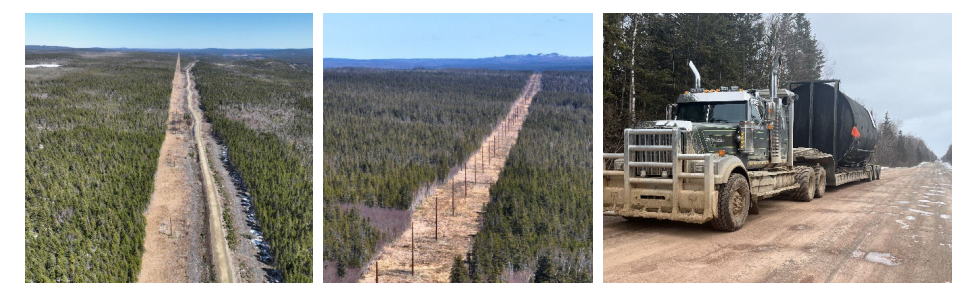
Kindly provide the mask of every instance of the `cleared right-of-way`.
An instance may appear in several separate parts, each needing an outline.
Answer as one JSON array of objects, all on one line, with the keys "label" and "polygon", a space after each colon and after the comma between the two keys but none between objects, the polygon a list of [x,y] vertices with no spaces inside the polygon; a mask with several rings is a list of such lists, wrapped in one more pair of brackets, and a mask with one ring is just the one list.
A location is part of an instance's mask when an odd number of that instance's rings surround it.
[{"label": "cleared right-of-way", "polygon": [[750,215],[743,228],[735,232],[722,232],[703,225],[657,220],[628,221],[619,217],[604,217],[603,246],[604,282],[950,282],[952,278],[952,169],[938,163],[926,163],[914,168],[890,168],[882,171],[881,179],[873,182],[857,182],[838,187],[829,187],[824,197],[810,202],[799,202],[777,198],[762,201],[759,215]]}]

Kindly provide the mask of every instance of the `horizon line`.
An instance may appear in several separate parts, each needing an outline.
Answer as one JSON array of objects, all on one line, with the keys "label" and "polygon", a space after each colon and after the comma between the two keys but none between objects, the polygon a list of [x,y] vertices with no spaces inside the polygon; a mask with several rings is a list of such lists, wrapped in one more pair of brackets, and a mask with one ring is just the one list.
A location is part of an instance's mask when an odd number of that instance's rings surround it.
[{"label": "horizon line", "polygon": [[[411,58],[364,58],[366,59],[358,58],[332,57],[324,57],[321,59],[335,59],[358,60],[409,60],[432,59],[481,59],[500,58],[510,56],[524,56],[531,55],[535,56],[542,55],[547,55],[549,54],[540,53],[536,54],[511,54],[499,56],[483,57],[477,57],[473,58],[467,57],[433,57]],[[592,58],[594,55],[582,56],[558,55],[559,57],[582,58]]]},{"label": "horizon line", "polygon": [[215,49],[224,49],[231,50],[250,49],[273,50],[300,49],[314,49],[314,47],[290,48],[279,48],[257,47],[204,47],[196,48],[174,47],[105,47],[101,46],[83,47],[79,47],[56,45],[28,44],[24,44],[25,47],[33,46],[50,47],[56,47],[78,49],[92,49],[96,48],[101,49],[169,49],[192,50]]}]

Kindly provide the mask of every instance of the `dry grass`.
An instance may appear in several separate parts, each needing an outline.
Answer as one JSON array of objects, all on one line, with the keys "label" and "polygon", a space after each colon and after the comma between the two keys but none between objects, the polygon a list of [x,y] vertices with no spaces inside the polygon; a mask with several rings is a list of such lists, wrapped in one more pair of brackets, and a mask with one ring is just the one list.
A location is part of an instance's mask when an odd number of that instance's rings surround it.
[{"label": "dry grass", "polygon": [[175,74],[168,115],[168,125],[165,138],[161,148],[155,180],[154,189],[146,215],[147,223],[141,271],[138,277],[138,282],[190,282],[188,250],[192,247],[189,234],[196,234],[204,230],[204,226],[197,224],[192,225],[188,217],[192,183],[188,182],[195,176],[190,176],[188,166],[197,165],[188,154],[189,140],[186,136],[189,126],[182,118],[184,114],[184,79],[178,63],[178,70]]},{"label": "dry grass", "polygon": [[[377,255],[364,272],[360,282],[375,282],[375,262],[379,263],[379,282],[448,282],[450,269],[453,258],[458,255],[465,255],[471,247],[473,236],[478,232],[481,212],[490,199],[488,187],[496,182],[510,151],[515,144],[520,130],[528,112],[528,108],[533,97],[540,90],[540,74],[534,74],[523,93],[514,104],[509,114],[485,140],[482,148],[473,154],[461,169],[422,201],[417,203],[411,224],[415,243],[415,275],[411,269],[411,234],[405,231],[397,235]],[[438,240],[436,236],[436,213],[438,209]]]}]

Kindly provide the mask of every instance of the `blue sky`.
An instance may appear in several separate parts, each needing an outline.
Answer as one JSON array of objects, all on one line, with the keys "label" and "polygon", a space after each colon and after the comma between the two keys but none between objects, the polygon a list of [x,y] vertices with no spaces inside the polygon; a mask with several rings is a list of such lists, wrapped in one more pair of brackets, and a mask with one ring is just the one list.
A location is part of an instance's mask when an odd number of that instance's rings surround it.
[{"label": "blue sky", "polygon": [[548,53],[554,52],[568,56],[593,56],[593,14],[323,14],[323,57],[329,58],[372,59],[409,58],[482,58],[509,55]]},{"label": "blue sky", "polygon": [[874,112],[879,120],[888,112],[891,119],[901,121],[901,128],[905,134],[913,134],[922,138],[931,150],[940,157],[945,153],[952,140],[952,14],[809,14],[813,34],[824,44],[826,58],[833,66],[833,77],[842,80],[840,89],[854,99],[858,99]]},{"label": "blue sky", "polygon": [[102,47],[113,48],[118,47],[141,48],[313,48],[313,14],[25,14],[25,44],[77,47]]}]

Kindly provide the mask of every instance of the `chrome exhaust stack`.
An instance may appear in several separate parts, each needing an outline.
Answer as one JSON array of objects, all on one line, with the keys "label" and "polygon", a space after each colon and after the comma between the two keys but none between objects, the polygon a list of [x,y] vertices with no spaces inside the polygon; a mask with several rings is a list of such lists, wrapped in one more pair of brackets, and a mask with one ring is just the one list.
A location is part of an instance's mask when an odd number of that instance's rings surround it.
[{"label": "chrome exhaust stack", "polygon": [[693,72],[695,76],[695,86],[694,88],[698,93],[701,89],[701,80],[700,75],[697,69],[693,63],[690,59],[688,64],[690,68]]},{"label": "chrome exhaust stack", "polygon": [[774,61],[771,71],[771,81],[769,93],[769,97],[774,100],[777,98],[778,80],[778,68],[780,65],[782,56],[779,54]]}]

